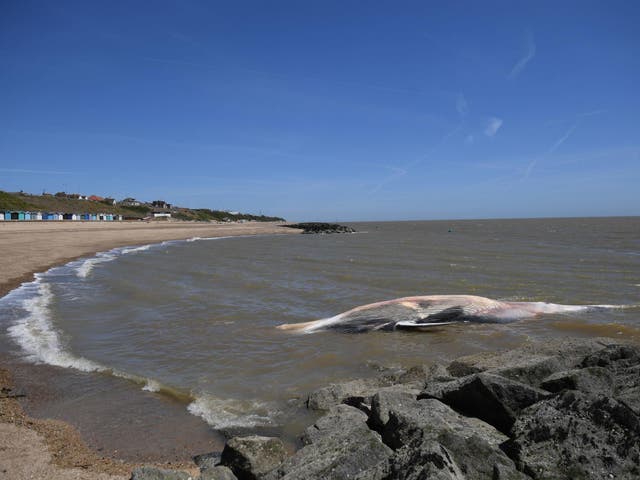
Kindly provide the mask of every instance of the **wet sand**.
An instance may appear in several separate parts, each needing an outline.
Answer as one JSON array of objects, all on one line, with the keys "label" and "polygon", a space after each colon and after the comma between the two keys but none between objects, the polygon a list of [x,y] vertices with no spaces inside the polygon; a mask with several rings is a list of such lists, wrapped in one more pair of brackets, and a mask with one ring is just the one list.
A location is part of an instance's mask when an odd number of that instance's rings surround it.
[{"label": "wet sand", "polygon": [[[4,295],[24,282],[31,281],[34,274],[76,259],[114,248],[198,237],[214,237],[269,234],[296,234],[300,231],[281,227],[274,223],[217,224],[166,221],[162,222],[83,223],[51,222],[0,222],[0,248],[6,260],[0,273],[0,296]],[[0,477],[15,479],[126,479],[137,462],[127,462],[115,452],[94,452],[86,446],[86,441],[75,428],[62,421],[30,418],[24,413],[21,403],[13,395],[20,392],[13,389],[13,381],[8,370],[0,367]],[[31,371],[28,366],[13,373],[23,378],[47,376],[46,367],[34,367]],[[171,463],[155,457],[154,463],[171,468],[193,469],[194,465],[184,461]],[[7,360],[0,357],[0,362],[7,366]]]}]

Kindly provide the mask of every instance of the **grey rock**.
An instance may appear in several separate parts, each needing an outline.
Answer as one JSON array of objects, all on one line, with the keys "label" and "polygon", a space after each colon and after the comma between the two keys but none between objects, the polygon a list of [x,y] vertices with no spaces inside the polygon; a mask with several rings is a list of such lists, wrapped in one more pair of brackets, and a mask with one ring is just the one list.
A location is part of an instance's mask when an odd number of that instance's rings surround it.
[{"label": "grey rock", "polygon": [[357,476],[355,480],[421,480],[425,479],[444,480],[463,480],[467,479],[453,459],[451,453],[442,445],[437,442],[429,440],[422,440],[413,445],[408,445],[396,451],[393,457],[386,463],[380,464],[377,468],[364,472]]},{"label": "grey rock", "polygon": [[284,479],[288,480],[307,479],[334,479],[353,478],[357,475],[376,468],[376,466],[388,459],[392,452],[381,440],[380,435],[368,428],[366,424],[367,417],[360,411],[347,405],[337,405],[305,432],[304,439],[308,444],[299,450],[266,476],[266,480]]},{"label": "grey rock", "polygon": [[358,409],[347,405],[341,404],[331,408],[328,413],[319,419],[311,426],[307,428],[302,436],[302,443],[307,445],[328,437],[335,437],[350,436],[358,433],[357,432],[367,428],[366,423],[368,418],[367,415]]},{"label": "grey rock", "polygon": [[616,343],[614,339],[604,338],[596,338],[594,339],[565,339],[540,343],[527,344],[517,349],[501,352],[487,352],[461,357],[452,362],[448,365],[447,370],[453,377],[463,377],[474,374],[488,371],[515,380],[537,386],[535,381],[539,381],[557,371],[566,370],[578,367],[584,358],[610,346]]},{"label": "grey rock", "polygon": [[191,476],[185,472],[148,467],[145,466],[137,468],[132,471],[131,480],[192,480],[192,476]]},{"label": "grey rock", "polygon": [[388,480],[430,478],[517,479],[525,478],[516,468],[514,462],[501,451],[500,447],[508,438],[493,427],[475,418],[467,418],[455,412],[449,407],[434,399],[415,401],[401,401],[389,413],[390,418],[383,430],[383,440],[396,451],[386,464],[378,468],[377,475],[370,478]]},{"label": "grey rock", "polygon": [[591,367],[597,367],[604,368],[613,373],[614,379],[613,392],[616,399],[623,402],[633,410],[636,414],[640,414],[640,347],[633,345],[610,345],[586,357],[583,361],[581,366],[588,368]]},{"label": "grey rock", "polygon": [[547,397],[550,393],[526,384],[488,373],[480,373],[446,384],[439,392],[428,388],[417,398],[435,398],[440,400],[458,411],[466,415],[479,418],[492,425],[504,433],[508,433],[516,418],[519,411]]},{"label": "grey rock", "polygon": [[371,403],[371,413],[369,417],[369,426],[374,429],[381,432],[384,427],[387,423],[389,419],[389,411],[392,410],[402,411],[406,405],[415,403],[417,397],[417,393],[404,390],[392,389],[382,389],[373,396]]},{"label": "grey rock", "polygon": [[586,368],[564,371],[553,374],[545,379],[541,384],[542,388],[551,392],[558,392],[564,390],[578,390],[590,393],[594,393],[599,392],[607,394],[611,394],[613,390],[614,382],[613,374],[606,369],[601,367],[586,367]]},{"label": "grey rock", "polygon": [[310,393],[307,403],[308,408],[312,410],[328,410],[333,406],[341,403],[349,398],[363,400],[367,397],[371,397],[379,388],[389,385],[389,381],[383,378],[373,378],[364,380],[360,379],[341,383],[333,384],[316,390]]},{"label": "grey rock", "polygon": [[640,418],[624,404],[604,395],[592,395],[573,390],[567,390],[550,399],[535,404],[523,411],[513,427],[513,438],[503,445],[503,449],[516,463],[519,469],[535,479],[601,479],[605,478],[628,479],[640,478]]},{"label": "grey rock", "polygon": [[254,436],[237,437],[230,439],[227,443],[222,453],[221,460],[222,465],[230,468],[239,480],[255,480],[260,479],[268,472],[276,467],[287,457],[287,453],[281,440],[277,438],[252,435]]},{"label": "grey rock", "polygon": [[219,464],[221,460],[221,452],[213,452],[199,455],[193,457],[194,462],[201,470],[205,470],[213,468]]},{"label": "grey rock", "polygon": [[462,416],[446,405],[435,399],[426,399],[422,400],[396,402],[389,411],[389,419],[383,429],[382,436],[385,443],[395,450],[419,439],[427,439],[437,441],[443,433],[451,433],[463,436],[469,436],[476,435],[488,444],[496,448],[508,438],[492,426],[476,418]]},{"label": "grey rock", "polygon": [[640,347],[633,345],[626,345],[614,344],[609,345],[586,356],[582,362],[580,367],[587,367],[594,366],[611,368],[616,369],[633,367],[640,364]]},{"label": "grey rock", "polygon": [[229,468],[224,466],[214,466],[216,467],[208,468],[202,472],[198,480],[238,480],[237,478]]}]

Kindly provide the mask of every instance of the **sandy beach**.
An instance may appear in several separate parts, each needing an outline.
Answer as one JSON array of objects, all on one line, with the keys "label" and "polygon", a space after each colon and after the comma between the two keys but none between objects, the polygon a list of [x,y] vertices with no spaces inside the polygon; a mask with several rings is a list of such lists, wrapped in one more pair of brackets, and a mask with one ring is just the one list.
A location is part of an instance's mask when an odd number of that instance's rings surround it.
[{"label": "sandy beach", "polygon": [[[1,222],[0,227],[0,244],[4,257],[12,260],[4,263],[0,275],[0,296],[4,296],[23,282],[32,280],[33,274],[73,260],[117,247],[139,245],[197,237],[213,237],[274,234],[297,234],[298,230],[283,228],[273,223],[218,224],[181,222],[89,223]],[[64,422],[29,418],[23,411],[17,399],[13,395],[10,371],[0,368],[0,439],[0,478],[23,479],[128,479],[131,470],[135,465],[104,458],[86,447],[76,430]],[[189,471],[192,465],[183,464],[178,466]]]}]

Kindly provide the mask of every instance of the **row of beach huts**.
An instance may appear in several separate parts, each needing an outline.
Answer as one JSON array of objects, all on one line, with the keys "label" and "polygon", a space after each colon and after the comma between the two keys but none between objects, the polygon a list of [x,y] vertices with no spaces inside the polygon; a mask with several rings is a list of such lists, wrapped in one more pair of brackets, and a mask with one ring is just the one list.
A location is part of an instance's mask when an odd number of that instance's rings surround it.
[{"label": "row of beach huts", "polygon": [[78,214],[74,213],[44,212],[14,211],[0,211],[0,221],[122,221],[124,216],[104,213],[92,214],[88,213]]}]

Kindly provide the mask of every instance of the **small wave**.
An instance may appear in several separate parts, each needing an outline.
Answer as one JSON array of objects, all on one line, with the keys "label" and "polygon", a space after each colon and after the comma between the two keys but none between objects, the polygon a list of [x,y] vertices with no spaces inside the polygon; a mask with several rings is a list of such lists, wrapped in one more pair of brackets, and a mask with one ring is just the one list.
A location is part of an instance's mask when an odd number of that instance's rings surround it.
[{"label": "small wave", "polygon": [[135,247],[122,247],[103,252],[98,253],[93,257],[75,262],[72,262],[71,266],[75,266],[76,275],[80,278],[87,278],[95,266],[99,264],[109,262],[114,260],[120,256],[147,251],[154,246],[163,244],[149,244]]},{"label": "small wave", "polygon": [[149,245],[144,245],[136,247],[129,247],[121,249],[120,252],[122,254],[127,254],[140,252],[149,250],[153,245],[151,244],[147,244]]},{"label": "small wave", "polygon": [[222,399],[214,397],[210,395],[202,395],[196,397],[194,401],[188,405],[187,409],[190,413],[203,419],[212,427],[216,429],[234,428],[243,427],[247,428],[274,425],[274,418],[278,413],[276,409],[262,402],[230,399]]},{"label": "small wave", "polygon": [[36,363],[45,363],[56,366],[75,369],[88,372],[105,370],[103,366],[82,357],[75,356],[65,350],[60,336],[52,324],[50,318],[50,305],[53,295],[49,284],[41,281],[39,276],[35,281],[27,285],[36,291],[32,295],[23,300],[21,306],[27,313],[8,329],[8,333],[27,355],[28,359]]}]

